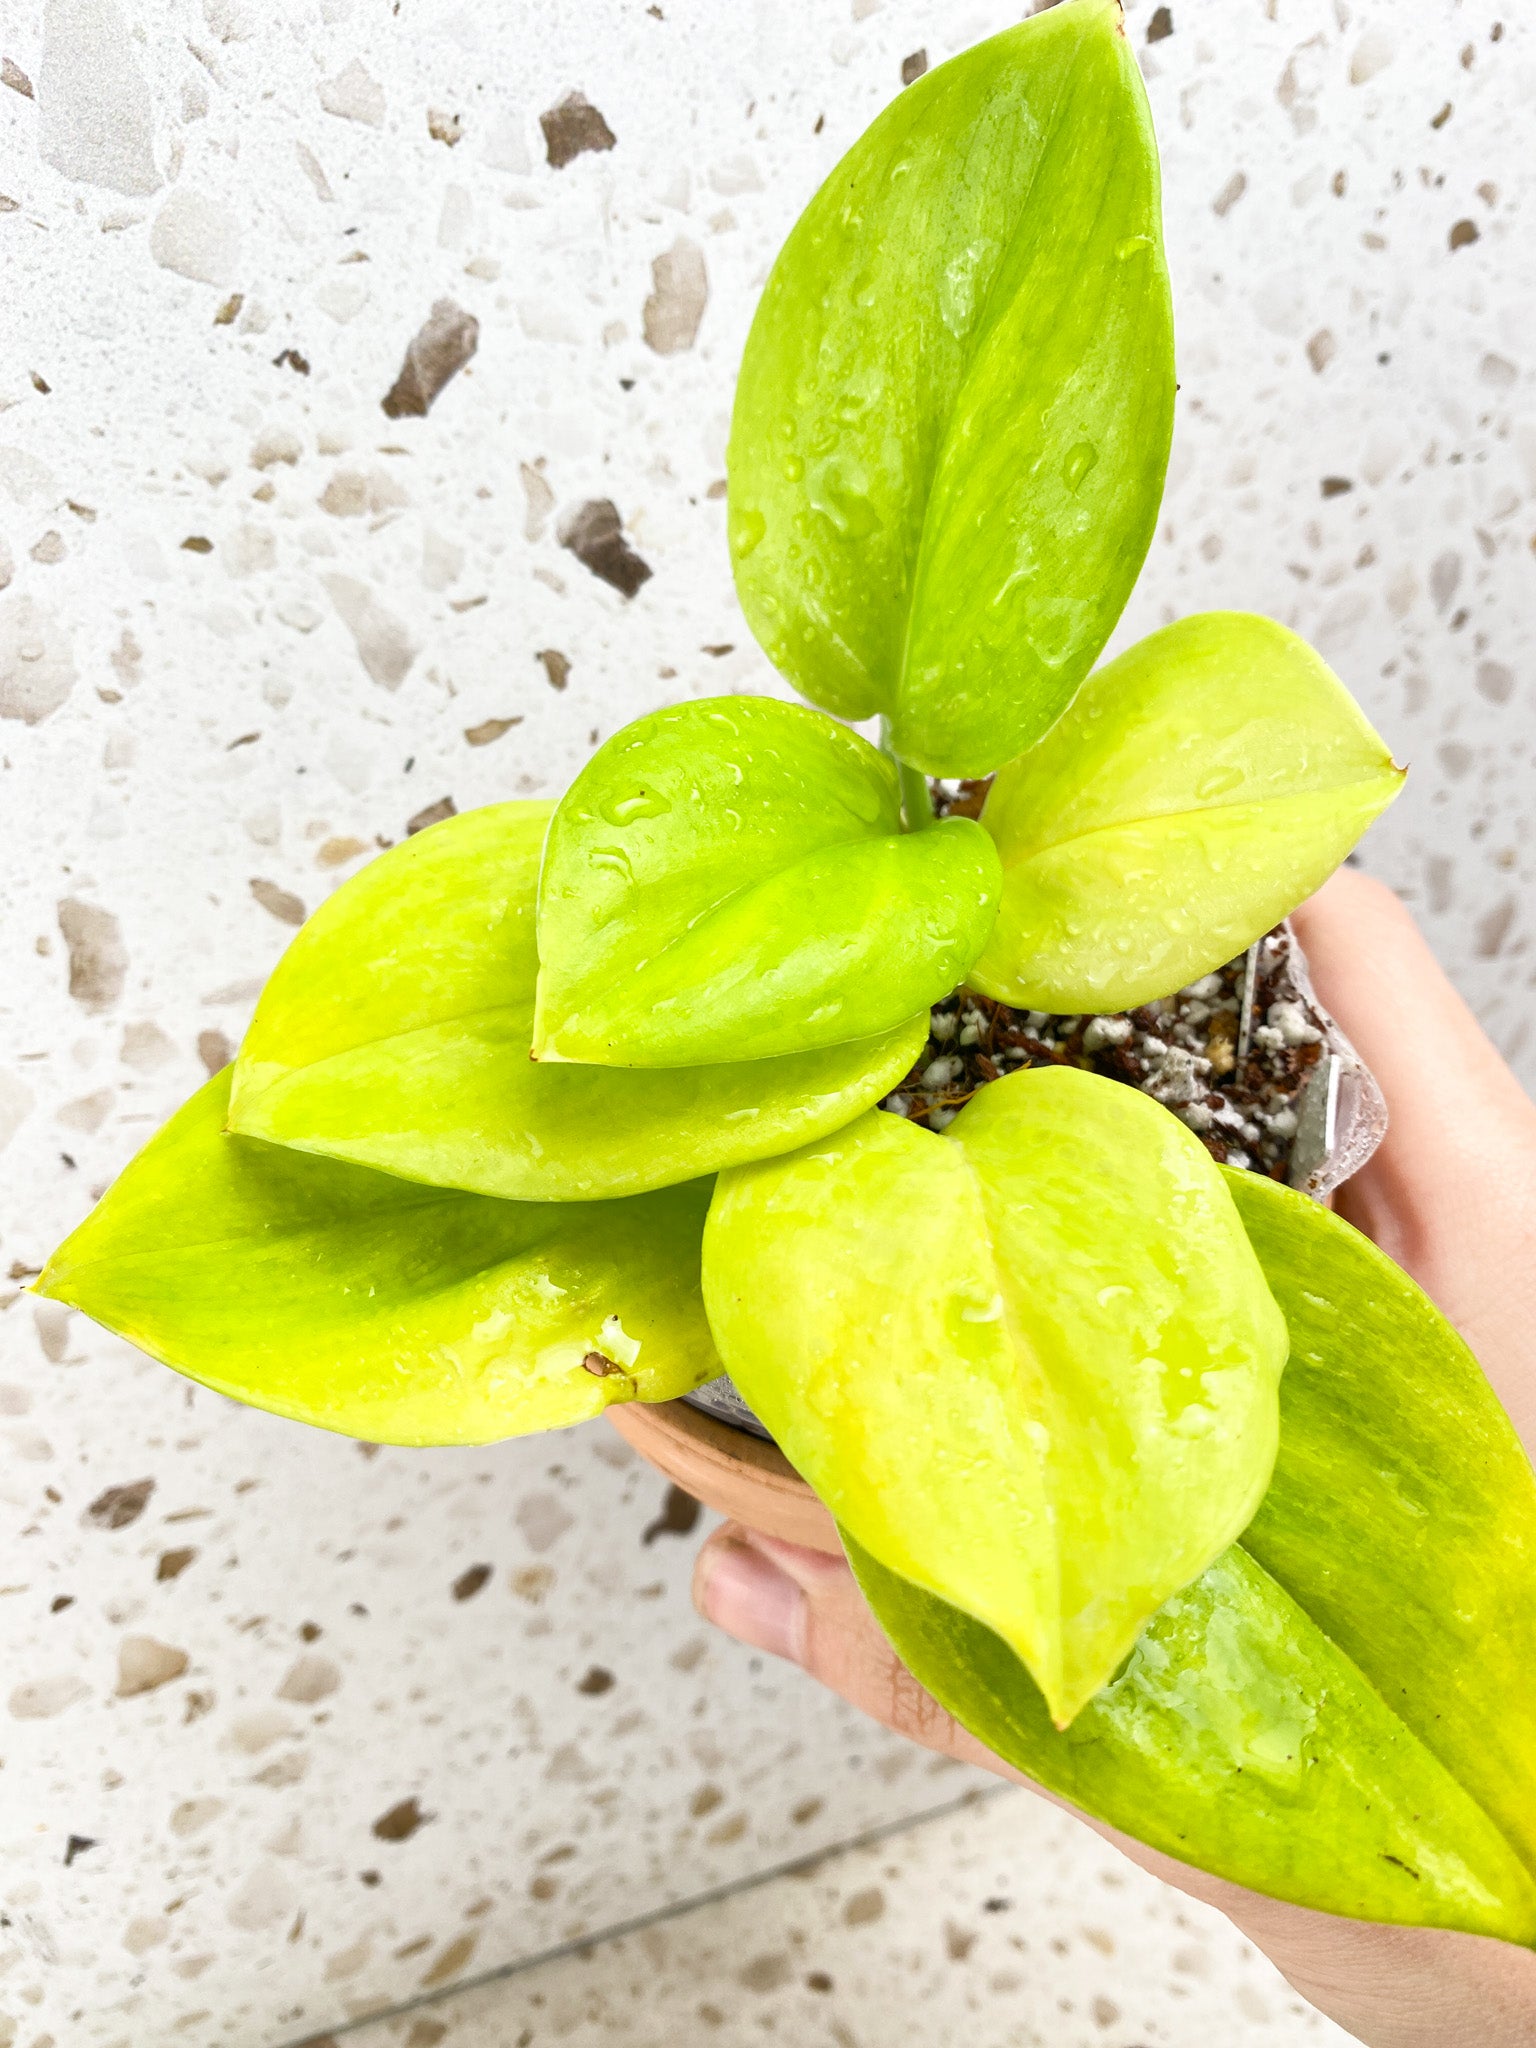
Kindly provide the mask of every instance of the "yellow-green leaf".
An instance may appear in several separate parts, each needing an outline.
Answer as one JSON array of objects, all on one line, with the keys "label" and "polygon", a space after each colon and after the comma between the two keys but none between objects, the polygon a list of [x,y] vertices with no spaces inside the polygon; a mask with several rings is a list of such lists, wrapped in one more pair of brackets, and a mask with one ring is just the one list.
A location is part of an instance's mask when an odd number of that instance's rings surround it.
[{"label": "yellow-green leaf", "polygon": [[1507,1419],[1463,1342],[1407,1277],[1347,1224],[1288,1189],[1253,1175],[1228,1173],[1228,1183],[1293,1334],[1294,1350],[1281,1384],[1281,1438],[1272,1486],[1243,1539],[1152,1618],[1127,1666],[1060,1735],[1030,1674],[997,1632],[893,1573],[848,1534],[849,1556],[892,1644],[921,1683],[998,1755],[1090,1813],[1191,1865],[1294,1903],[1381,1922],[1454,1928],[1536,1946],[1536,1532],[1536,1479]]},{"label": "yellow-green leaf", "polygon": [[263,993],[237,1063],[230,1114],[231,1128],[250,1135],[433,1184],[521,1201],[574,1201],[636,1194],[790,1148],[851,1120],[900,1081],[923,1045],[926,1016],[871,1040],[767,1060],[649,1072],[536,1062],[530,1059],[536,974],[535,905],[539,865],[551,804],[511,803],[465,813],[410,838],[368,865],[316,911],[287,950]]},{"label": "yellow-green leaf", "polygon": [[36,1291],[77,1308],[161,1360],[226,1395],[298,1420],[377,1441],[407,1444],[474,1443],[571,1424],[623,1399],[672,1399],[719,1372],[699,1297],[699,1243],[711,1184],[702,1181],[627,1200],[588,1204],[515,1203],[429,1187],[224,1133],[230,1073],[225,1069],[194,1096],[135,1159],[48,1264]]},{"label": "yellow-green leaf", "polygon": [[997,844],[1004,870],[1003,902],[991,938],[970,976],[971,985],[1009,1004],[1065,1014],[1121,1010],[1167,995],[1242,952],[1325,880],[1399,791],[1404,775],[1337,677],[1308,645],[1273,620],[1241,612],[1189,617],[1150,636],[1092,675],[1046,739],[998,773],[981,820]]},{"label": "yellow-green leaf", "polygon": [[594,756],[562,799],[551,822],[539,888],[539,970],[533,1046],[539,1059],[654,1069],[769,1058],[860,1041],[901,1029],[959,982],[982,948],[995,914],[1000,877],[995,848],[980,827],[961,817],[903,833],[895,764],[864,740],[818,712],[768,698],[701,700],[650,714],[620,731]]},{"label": "yellow-green leaf", "polygon": [[983,1088],[941,1137],[881,1112],[793,1155],[721,1176],[705,1233],[704,1297],[720,1354],[743,1395],[844,1526],[888,1567],[989,1624],[1030,1667],[1058,1723],[1068,1723],[1129,1653],[1144,1623],[1170,1592],[1196,1578],[1245,1525],[1269,1481],[1277,1430],[1276,1383],[1287,1352],[1285,1329],[1214,1162],[1173,1114],[1136,1092],[1073,1068],[1023,1072]]},{"label": "yellow-green leaf", "polygon": [[888,717],[896,752],[932,774],[986,774],[1039,738],[1066,706],[1120,616],[1155,530],[1175,401],[1171,317],[1152,122],[1117,0],[1072,0],[957,55],[899,94],[831,174],[790,235],[770,275],[743,354],[728,453],[730,534],[738,593],[751,626],[772,660],[805,696],[842,717]]}]

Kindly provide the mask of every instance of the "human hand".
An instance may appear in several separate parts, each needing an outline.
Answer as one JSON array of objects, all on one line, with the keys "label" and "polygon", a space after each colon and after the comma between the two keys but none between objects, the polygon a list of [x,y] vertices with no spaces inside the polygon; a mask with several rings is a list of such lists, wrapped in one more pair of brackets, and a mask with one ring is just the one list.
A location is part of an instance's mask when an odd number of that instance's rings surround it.
[{"label": "human hand", "polygon": [[[1413,1275],[1468,1339],[1532,1455],[1536,1455],[1536,1110],[1433,959],[1407,911],[1383,885],[1346,868],[1294,915],[1319,996],[1382,1083],[1392,1122],[1379,1152],[1340,1192],[1336,1207]],[[1090,1818],[1088,1824],[1152,1874],[1224,1912],[1310,2002],[1372,2048],[1529,2048],[1536,2039],[1536,1955],[1496,1941],[1444,1931],[1377,1926],[1292,1906],[1197,1872]],[[969,1735],[900,1665],[842,1561],[728,1524],[703,1545],[695,1573],[695,1600],[704,1616],[741,1641],[794,1662],[872,1717],[925,1746],[1022,1784],[1028,1782]]]}]

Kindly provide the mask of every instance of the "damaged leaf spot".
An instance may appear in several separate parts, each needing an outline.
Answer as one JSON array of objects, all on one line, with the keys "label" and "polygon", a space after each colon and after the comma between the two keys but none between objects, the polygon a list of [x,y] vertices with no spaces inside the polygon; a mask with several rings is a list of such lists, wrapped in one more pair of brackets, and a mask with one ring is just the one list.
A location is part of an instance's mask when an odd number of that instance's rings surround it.
[{"label": "damaged leaf spot", "polygon": [[428,318],[407,347],[399,376],[380,404],[387,417],[424,416],[443,388],[477,351],[479,320],[446,297],[435,302]]},{"label": "damaged leaf spot", "polygon": [[138,1481],[106,1488],[86,1509],[82,1519],[84,1525],[116,1530],[129,1526],[138,1519],[155,1489],[156,1481],[151,1477]]},{"label": "damaged leaf spot", "polygon": [[307,912],[301,899],[270,881],[253,877],[249,882],[250,892],[254,899],[277,920],[296,927],[302,925]]},{"label": "damaged leaf spot", "polygon": [[590,1350],[581,1361],[582,1369],[595,1377],[625,1376],[623,1368],[615,1362],[596,1350]]},{"label": "damaged leaf spot", "polygon": [[666,1534],[689,1535],[696,1526],[700,1512],[700,1502],[674,1484],[669,1486],[660,1513],[643,1531],[642,1544],[647,1547],[660,1536]]},{"label": "damaged leaf spot", "polygon": [[398,1803],[383,1814],[372,1825],[371,1833],[378,1839],[391,1842],[406,1841],[423,1825],[432,1820],[435,1816],[423,1812],[416,1797],[412,1796]]},{"label": "damaged leaf spot", "polygon": [[446,796],[420,810],[407,821],[406,832],[408,837],[457,815],[456,806],[451,796]]},{"label": "damaged leaf spot", "polygon": [[588,500],[561,522],[558,531],[559,542],[598,578],[610,584],[626,598],[632,598],[653,573],[649,565],[632,550],[624,536],[619,511],[611,500]]},{"label": "damaged leaf spot", "polygon": [[571,91],[555,106],[539,116],[546,145],[547,162],[554,169],[563,168],[582,153],[609,151],[615,146],[616,138],[598,109],[578,91]]}]

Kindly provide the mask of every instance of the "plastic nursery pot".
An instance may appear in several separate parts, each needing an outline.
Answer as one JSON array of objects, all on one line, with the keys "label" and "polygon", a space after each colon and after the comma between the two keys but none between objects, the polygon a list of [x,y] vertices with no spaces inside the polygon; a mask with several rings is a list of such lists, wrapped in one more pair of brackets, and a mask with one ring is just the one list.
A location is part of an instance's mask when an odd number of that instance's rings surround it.
[{"label": "plastic nursery pot", "polygon": [[[605,1417],[664,1477],[720,1514],[760,1532],[835,1556],[842,1550],[833,1517],[756,1420],[727,1377],[721,1377],[680,1400],[656,1404],[627,1403],[608,1408]],[[1315,995],[1304,955],[1288,922],[1250,948],[1239,974],[1238,1050],[1245,1055],[1253,1031],[1279,1003],[1297,1007],[1318,1036],[1322,1050],[1296,1096],[1288,1178],[1291,1185],[1323,1202],[1370,1158],[1386,1131],[1386,1106],[1375,1078]]]}]

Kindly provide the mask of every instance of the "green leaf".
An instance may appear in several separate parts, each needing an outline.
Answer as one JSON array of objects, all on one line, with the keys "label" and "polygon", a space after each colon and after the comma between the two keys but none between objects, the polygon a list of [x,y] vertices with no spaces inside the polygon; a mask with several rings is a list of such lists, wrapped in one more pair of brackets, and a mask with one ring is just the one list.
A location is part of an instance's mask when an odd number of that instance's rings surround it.
[{"label": "green leaf", "polygon": [[995,848],[980,827],[959,818],[904,835],[896,770],[887,756],[822,714],[769,699],[725,698],[658,711],[621,730],[595,755],[561,800],[550,827],[538,895],[539,974],[534,1046],[538,1059],[652,1068],[762,1059],[871,1038],[902,1026],[956,986],[979,953],[995,915],[999,877]]},{"label": "green leaf", "polygon": [[888,1567],[995,1628],[1034,1674],[1058,1723],[1068,1723],[1128,1655],[1144,1623],[1170,1592],[1196,1578],[1249,1520],[1269,1480],[1277,1433],[1276,1383],[1288,1349],[1285,1329],[1216,1167],[1199,1142],[1168,1110],[1120,1084],[1067,1068],[1018,1073],[981,1090],[942,1137],[880,1112],[795,1155],[721,1176],[705,1233],[703,1291],[718,1350],[743,1395],[844,1526]]},{"label": "green leaf", "polygon": [[514,1203],[430,1188],[224,1133],[229,1070],[206,1084],[130,1164],[95,1209],[51,1259],[35,1291],[74,1306],[151,1354],[224,1394],[292,1418],[377,1441],[410,1444],[473,1443],[575,1423],[622,1399],[671,1399],[719,1373],[699,1298],[699,1246],[709,1182],[599,1205]]},{"label": "green leaf", "polygon": [[1228,1170],[1228,1184],[1290,1326],[1293,1348],[1284,1386],[1281,1448],[1274,1484],[1242,1541],[1257,1562],[1306,1609],[1417,1736],[1451,1769],[1536,1870],[1536,1546],[1536,1478],[1517,1436],[1470,1350],[1426,1296],[1386,1255],[1340,1219],[1275,1183]]},{"label": "green leaf", "polygon": [[539,863],[551,804],[510,803],[466,813],[416,835],[369,864],[314,914],[288,949],[265,989],[237,1063],[230,1117],[232,1129],[420,1181],[518,1201],[570,1201],[637,1194],[793,1147],[850,1121],[899,1082],[923,1047],[927,1017],[916,1017],[878,1039],[775,1059],[649,1073],[530,1060],[536,973],[535,906]]},{"label": "green leaf", "polygon": [[983,775],[1032,744],[1062,712],[1106,641],[1131,591],[1154,530],[1171,436],[1174,390],[1170,296],[1162,243],[1158,163],[1149,110],[1116,0],[1071,0],[950,60],[900,94],[845,157],[802,215],[769,277],[741,363],[728,457],[730,534],[739,599],[764,650],[804,695],[843,718],[889,717],[896,752],[935,775]]},{"label": "green leaf", "polygon": [[888,1637],[920,1682],[999,1756],[1088,1812],[1192,1865],[1294,1903],[1388,1923],[1450,1927],[1536,1946],[1536,1524],[1536,1480],[1509,1423],[1465,1345],[1411,1281],[1339,1218],[1257,1175],[1229,1173],[1227,1180],[1293,1334],[1294,1351],[1281,1384],[1282,1432],[1273,1483],[1251,1528],[1201,1579],[1158,1611],[1124,1671],[1059,1735],[1035,1683],[999,1635],[896,1575],[848,1537],[849,1556]]},{"label": "green leaf", "polygon": [[991,939],[969,978],[973,986],[1012,1005],[1068,1014],[1120,1011],[1171,993],[1243,951],[1326,879],[1402,787],[1403,774],[1344,687],[1306,643],[1272,620],[1242,612],[1194,616],[1153,634],[1095,673],[1045,740],[998,773],[981,820],[997,843],[1005,874],[1003,902]]}]

